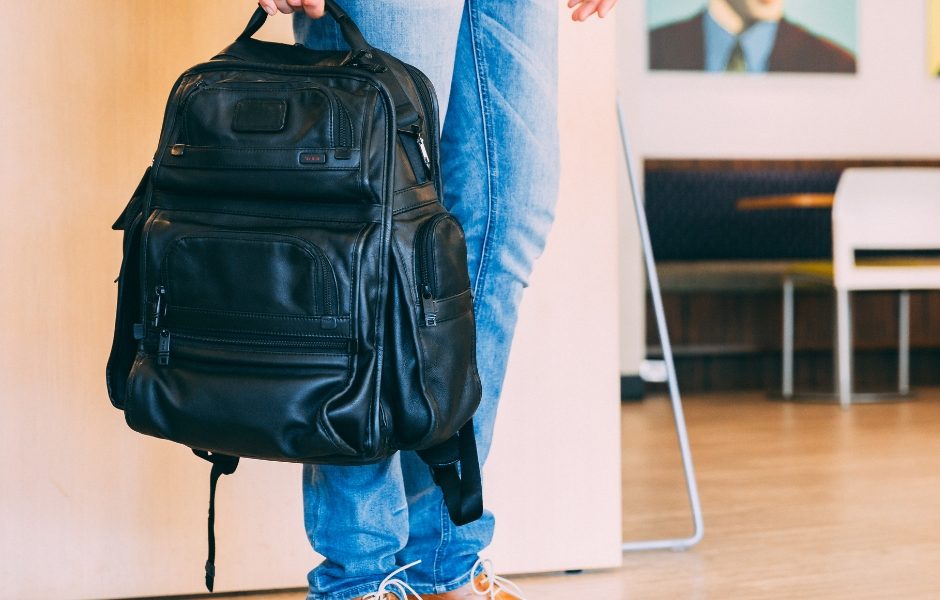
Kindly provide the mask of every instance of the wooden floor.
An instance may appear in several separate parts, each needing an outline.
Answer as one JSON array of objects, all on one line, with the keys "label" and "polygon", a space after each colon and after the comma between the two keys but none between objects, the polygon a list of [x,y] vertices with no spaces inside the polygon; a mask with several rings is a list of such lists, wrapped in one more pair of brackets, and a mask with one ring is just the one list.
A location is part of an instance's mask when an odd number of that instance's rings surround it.
[{"label": "wooden floor", "polygon": [[[515,578],[531,600],[630,599],[931,599],[940,599],[940,390],[922,390],[914,403],[856,406],[846,413],[833,406],[774,403],[755,393],[687,397],[685,404],[705,516],[706,536],[698,547],[682,554],[668,551],[625,555],[623,567],[614,571]],[[623,443],[624,537],[629,540],[687,535],[691,530],[668,401],[650,398],[643,403],[623,406]],[[303,600],[304,592],[251,596],[259,600]]]}]

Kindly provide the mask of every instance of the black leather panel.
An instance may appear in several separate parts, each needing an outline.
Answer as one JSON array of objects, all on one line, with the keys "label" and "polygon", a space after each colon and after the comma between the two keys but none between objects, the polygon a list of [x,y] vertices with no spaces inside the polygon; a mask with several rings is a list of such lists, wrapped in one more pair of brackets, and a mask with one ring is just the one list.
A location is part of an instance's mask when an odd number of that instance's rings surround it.
[{"label": "black leather panel", "polygon": [[396,214],[416,209],[429,204],[436,203],[438,199],[436,188],[433,181],[429,181],[423,184],[410,187],[395,192],[393,207]]}]

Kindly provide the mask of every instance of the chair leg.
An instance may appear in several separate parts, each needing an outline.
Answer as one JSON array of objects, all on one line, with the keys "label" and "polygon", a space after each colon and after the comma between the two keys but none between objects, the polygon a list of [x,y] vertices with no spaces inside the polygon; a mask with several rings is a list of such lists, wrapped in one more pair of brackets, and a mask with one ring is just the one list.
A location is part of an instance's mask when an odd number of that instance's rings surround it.
[{"label": "chair leg", "polygon": [[792,399],[794,392],[794,301],[794,283],[793,278],[788,276],[783,281],[783,310],[782,321],[783,325],[782,338],[782,395],[784,399]]},{"label": "chair leg", "polygon": [[838,391],[840,404],[845,410],[850,406],[852,393],[852,355],[851,306],[849,294],[849,290],[843,289],[837,289],[837,304],[836,308],[838,333],[837,345],[838,359]]},{"label": "chair leg", "polygon": [[832,357],[831,355],[833,378],[833,390],[836,401],[838,401],[838,389],[839,385],[838,381],[839,349],[839,334],[838,311],[838,290],[833,286],[833,295],[832,299],[833,305],[832,332],[831,330],[832,342]]},{"label": "chair leg", "polygon": [[906,290],[899,291],[898,304],[898,309],[899,319],[898,324],[899,332],[898,349],[899,347],[898,374],[898,393],[904,396],[910,392],[910,292]]}]

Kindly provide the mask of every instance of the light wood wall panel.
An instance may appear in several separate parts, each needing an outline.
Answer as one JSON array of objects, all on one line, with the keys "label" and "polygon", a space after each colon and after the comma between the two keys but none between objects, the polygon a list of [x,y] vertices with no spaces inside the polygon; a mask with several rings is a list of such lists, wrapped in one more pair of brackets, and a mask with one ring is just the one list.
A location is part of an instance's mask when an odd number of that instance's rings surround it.
[{"label": "light wood wall panel", "polygon": [[[0,336],[0,398],[3,414],[0,423],[0,598],[109,597],[198,592],[205,549],[206,467],[184,448],[134,434],[123,424],[123,415],[108,404],[103,376],[113,323],[114,280],[120,260],[120,234],[108,230],[152,157],[168,90],[181,71],[231,42],[252,10],[250,3],[235,11],[231,2],[142,1],[68,1],[2,7],[8,16],[0,27],[0,79],[5,83],[0,103],[0,200],[3,212],[0,222]],[[288,480],[296,493],[300,475],[296,466],[246,464],[246,474],[220,484],[220,564],[224,564],[221,588],[303,585],[305,569],[316,561],[299,525],[299,494],[260,495],[256,489],[282,490]],[[270,34],[288,39],[287,19],[269,28]],[[241,551],[260,560],[238,560]]]},{"label": "light wood wall panel", "polygon": [[[201,589],[208,468],[184,448],[132,433],[106,399],[103,374],[113,325],[114,280],[120,260],[120,235],[108,229],[152,156],[168,89],[181,70],[214,54],[238,34],[254,5],[229,1],[139,0],[120,2],[66,0],[24,4],[1,0],[5,18],[0,25],[0,208],[0,544],[0,597],[21,599],[118,597],[196,593]],[[616,300],[613,216],[613,164],[601,159],[588,183],[577,169],[565,171],[559,224],[527,298],[506,392],[507,403],[489,471],[491,504],[504,515],[493,554],[505,570],[538,570],[615,564],[619,559],[619,489],[616,406]],[[300,467],[246,460],[235,477],[220,482],[218,588],[223,591],[301,586],[317,559],[304,538],[300,506]],[[573,109],[587,100],[612,107],[613,29],[599,24],[575,32],[570,24],[563,27],[563,46],[573,60],[565,69],[566,163],[590,148],[612,155],[611,111]],[[557,329],[573,306],[612,325],[594,331]],[[600,283],[588,296],[569,285],[570,278],[588,273]],[[289,40],[289,21],[283,17],[265,30],[268,37]],[[560,442],[577,425],[571,448]],[[568,371],[566,357],[573,358],[576,369]]]}]

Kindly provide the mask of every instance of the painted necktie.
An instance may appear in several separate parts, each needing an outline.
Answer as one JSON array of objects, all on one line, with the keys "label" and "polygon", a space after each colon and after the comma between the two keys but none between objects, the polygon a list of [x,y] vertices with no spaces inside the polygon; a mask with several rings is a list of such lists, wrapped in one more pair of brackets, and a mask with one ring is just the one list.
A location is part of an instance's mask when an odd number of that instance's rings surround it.
[{"label": "painted necktie", "polygon": [[731,72],[742,73],[747,71],[746,59],[740,42],[737,41],[726,66],[726,72]]}]

